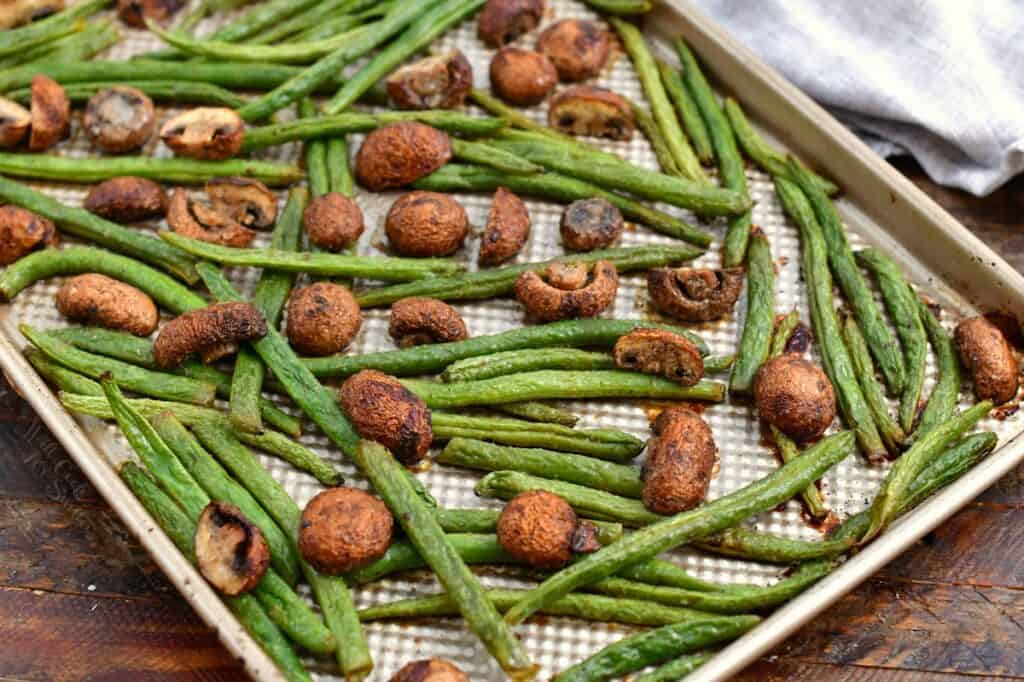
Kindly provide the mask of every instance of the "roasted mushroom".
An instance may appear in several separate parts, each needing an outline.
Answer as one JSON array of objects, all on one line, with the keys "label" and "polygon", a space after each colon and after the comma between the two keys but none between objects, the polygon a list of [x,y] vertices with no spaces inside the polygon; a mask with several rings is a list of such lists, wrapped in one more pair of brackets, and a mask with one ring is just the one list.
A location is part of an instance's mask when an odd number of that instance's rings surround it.
[{"label": "roasted mushroom", "polygon": [[318,247],[330,251],[338,251],[347,248],[356,242],[364,230],[364,218],[361,210],[356,202],[343,194],[332,192],[312,200],[304,210],[303,224],[309,240]]},{"label": "roasted mushroom", "polygon": [[517,495],[506,504],[499,517],[497,528],[498,541],[503,549],[514,557],[534,567],[556,569],[567,563],[575,553],[596,551],[600,546],[597,542],[593,524],[588,521],[580,521],[572,507],[561,497],[548,491],[532,490]]},{"label": "roasted mushroom", "polygon": [[582,288],[587,282],[589,275],[589,269],[586,263],[568,263],[556,262],[548,265],[545,272],[548,284],[558,289],[569,291]]},{"label": "roasted mushroom", "polygon": [[608,247],[620,238],[624,225],[623,217],[619,209],[603,198],[590,198],[572,202],[564,211],[560,224],[560,229],[563,245],[567,250],[581,252]]},{"label": "roasted mushroom", "polygon": [[618,276],[615,266],[611,262],[602,260],[594,264],[589,283],[571,290],[556,287],[545,281],[535,272],[526,272],[519,277],[514,286],[515,297],[521,303],[532,318],[545,322],[565,319],[594,317],[614,303],[618,285]]},{"label": "roasted mushroom", "polygon": [[469,677],[460,669],[449,661],[438,658],[432,658],[408,663],[391,677],[389,682],[469,682]]},{"label": "roasted mushroom", "polygon": [[44,18],[64,9],[65,5],[64,0],[5,0],[0,6],[0,29],[8,29]]},{"label": "roasted mushroom", "polygon": [[962,361],[972,378],[975,394],[978,400],[990,400],[996,404],[1006,403],[1016,396],[1019,385],[1019,370],[1017,361],[1012,348],[1005,336],[996,325],[984,317],[979,316],[963,320],[955,329],[955,340]]},{"label": "roasted mushroom", "polygon": [[744,273],[743,268],[713,269],[659,268],[651,271],[648,276],[648,289],[652,305],[661,313],[685,321],[699,322],[716,320],[731,312],[742,290]]},{"label": "roasted mushroom", "polygon": [[258,309],[248,303],[228,302],[211,304],[206,307],[185,313],[172,320],[162,328],[153,344],[153,357],[157,366],[164,369],[176,367],[191,354],[198,353],[206,360],[210,360],[209,351],[223,349],[244,341],[253,341],[264,337],[268,330],[267,323]]},{"label": "roasted mushroom", "polygon": [[98,91],[88,102],[83,119],[83,129],[94,145],[107,152],[118,153],[130,151],[143,146],[151,136],[155,127],[155,114],[153,102],[146,94],[135,88],[124,86],[116,86]]},{"label": "roasted mushroom", "polygon": [[127,332],[142,337],[148,336],[155,331],[159,321],[159,314],[156,304],[147,294],[133,286],[101,274],[87,273],[67,279],[56,294],[56,305],[59,312],[72,320]]},{"label": "roasted mushroom", "polygon": [[395,378],[375,370],[363,370],[345,380],[340,389],[340,403],[355,428],[362,437],[383,444],[401,462],[408,465],[416,464],[425,456],[433,438],[429,411],[424,401],[408,390]]},{"label": "roasted mushroom", "polygon": [[481,242],[478,262],[482,265],[497,265],[510,259],[519,253],[529,238],[531,226],[531,219],[525,203],[516,195],[504,187],[499,187],[494,196]]},{"label": "roasted mushroom", "polygon": [[160,137],[176,154],[204,160],[224,160],[237,155],[241,150],[244,138],[244,122],[236,112],[229,108],[201,107],[180,114],[165,122],[160,131]]},{"label": "roasted mushroom", "polygon": [[70,102],[63,87],[46,75],[35,75],[31,82],[31,129],[29,137],[29,149],[33,151],[44,151],[55,145],[68,134],[70,127]]},{"label": "roasted mushroom", "polygon": [[25,137],[30,127],[32,119],[29,111],[17,103],[6,98],[0,97],[0,148],[11,148],[17,146]]},{"label": "roasted mushroom", "polygon": [[57,243],[56,228],[52,222],[20,207],[4,204],[0,209],[0,265],[7,266],[38,247],[53,245]]},{"label": "roasted mushroom", "polygon": [[391,102],[401,109],[449,109],[461,106],[465,101],[473,84],[473,75],[471,63],[460,50],[453,50],[440,55],[427,57],[418,61],[400,68],[387,78],[386,85]]},{"label": "roasted mushroom", "polygon": [[189,238],[232,247],[246,247],[255,239],[255,233],[223,214],[191,199],[185,189],[177,188],[172,195],[167,212],[167,221],[172,230]]},{"label": "roasted mushroom", "polygon": [[386,552],[393,536],[394,520],[388,508],[377,498],[361,490],[347,487],[337,487],[320,492],[308,504],[302,513],[299,534],[299,549],[302,557],[320,572],[332,575],[342,574],[365,565],[379,558]]},{"label": "roasted mushroom", "polygon": [[255,588],[269,568],[270,560],[270,551],[261,529],[246,518],[239,508],[232,504],[215,501],[206,506],[197,523],[194,540],[195,555],[199,569],[204,578],[219,591],[228,596],[236,596]]},{"label": "roasted mushroom", "polygon": [[705,499],[716,462],[717,449],[711,429],[699,415],[686,408],[671,408],[662,412],[655,421],[652,428],[655,435],[648,441],[647,456],[643,469],[644,485],[642,495],[644,505],[653,512],[663,514],[674,514],[694,508]]},{"label": "roasted mushroom", "polygon": [[139,28],[145,28],[145,19],[148,18],[161,23],[166,21],[170,18],[186,4],[186,0],[118,0],[118,17],[127,25]]},{"label": "roasted mushroom", "polygon": [[435,257],[449,255],[462,246],[469,230],[468,216],[461,204],[449,195],[426,191],[414,191],[400,197],[390,208],[385,221],[385,231],[392,246],[400,255],[415,257]]},{"label": "roasted mushroom", "polygon": [[770,360],[760,368],[755,377],[754,392],[755,403],[761,418],[796,441],[807,441],[821,436],[833,421],[836,414],[836,398],[834,389],[827,375],[815,364],[795,354],[785,354]]},{"label": "roasted mushroom", "polygon": [[465,323],[457,311],[446,303],[438,299],[414,297],[399,300],[392,304],[389,328],[389,334],[401,348],[424,344],[444,343],[466,339],[468,335]]},{"label": "roasted mushroom", "polygon": [[617,94],[607,89],[591,86],[574,86],[560,93],[551,100],[548,113],[549,126],[570,135],[600,137],[615,140],[631,140],[636,123],[633,111],[629,102]]},{"label": "roasted mushroom", "polygon": [[256,180],[242,177],[221,177],[212,179],[205,184],[205,191],[214,210],[244,226],[257,229],[267,229],[273,226],[277,217],[277,199],[273,192],[262,183]]},{"label": "roasted mushroom", "polygon": [[164,216],[168,209],[168,198],[160,185],[149,179],[126,176],[110,179],[97,185],[90,190],[82,204],[85,209],[106,219],[121,223],[130,223]]},{"label": "roasted mushroom", "polygon": [[501,99],[518,106],[533,106],[544,100],[554,89],[558,81],[558,73],[550,60],[539,52],[512,47],[506,47],[498,51],[492,59],[489,70],[491,84],[494,91]]},{"label": "roasted mushroom", "polygon": [[695,385],[704,375],[704,361],[697,346],[683,335],[660,329],[640,328],[618,338],[613,351],[616,364],[620,368],[658,375],[686,386]]},{"label": "roasted mushroom", "polygon": [[554,24],[540,34],[537,45],[537,50],[549,58],[557,70],[559,77],[564,81],[581,81],[598,75],[607,61],[610,53],[611,39],[607,31],[594,22],[577,19],[565,19]]},{"label": "roasted mushroom", "polygon": [[422,123],[407,121],[382,127],[368,134],[356,156],[355,175],[360,184],[371,191],[379,191],[405,186],[434,172],[448,162],[452,156],[451,141],[445,133]]},{"label": "roasted mushroom", "polygon": [[318,282],[292,292],[287,305],[287,325],[286,332],[292,347],[301,353],[314,356],[325,356],[342,351],[349,345],[361,327],[362,319],[359,306],[349,289],[339,284],[328,282]]},{"label": "roasted mushroom", "polygon": [[543,18],[546,7],[546,0],[488,0],[478,17],[478,36],[482,42],[491,47],[501,47],[516,40],[537,27]]}]

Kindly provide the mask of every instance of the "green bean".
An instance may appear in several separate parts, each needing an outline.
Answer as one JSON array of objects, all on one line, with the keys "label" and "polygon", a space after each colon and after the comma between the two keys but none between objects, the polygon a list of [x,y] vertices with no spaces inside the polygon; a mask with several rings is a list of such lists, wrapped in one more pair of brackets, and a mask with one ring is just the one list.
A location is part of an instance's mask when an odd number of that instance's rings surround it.
[{"label": "green bean", "polygon": [[209,37],[213,40],[239,42],[298,13],[303,12],[317,4],[317,0],[271,0],[264,3],[230,23],[220,28]]},{"label": "green bean", "polygon": [[729,387],[730,393],[748,394],[752,392],[755,375],[768,358],[775,315],[774,308],[774,264],[768,239],[761,230],[756,230],[750,241],[747,253],[747,264],[748,296],[746,317],[734,367],[731,373]]},{"label": "green bean", "polygon": [[343,16],[348,16],[353,7],[358,5],[359,0],[323,0],[311,4],[311,8],[300,12],[282,21],[277,21],[249,37],[247,44],[271,44],[313,26],[317,25],[339,13]]},{"label": "green bean", "polygon": [[505,176],[489,168],[449,163],[434,173],[413,183],[414,188],[443,192],[492,192],[502,185],[517,193],[568,203],[573,201],[595,197],[603,198],[617,207],[626,218],[643,224],[660,233],[681,239],[702,247],[708,246],[713,240],[712,236],[667,213],[647,206],[623,195],[607,191],[595,185],[567,175],[551,172],[530,176]]},{"label": "green bean", "polygon": [[44,49],[58,42],[62,39],[79,33],[87,29],[87,23],[80,21],[51,26],[47,31],[32,35],[25,35],[22,39],[0,46],[0,58],[5,58],[13,62],[8,66],[16,66],[19,62],[17,58],[19,54],[36,50],[40,48]]},{"label": "green bean", "polygon": [[381,444],[361,440],[355,455],[358,464],[399,522],[415,548],[434,571],[442,585],[465,619],[470,630],[476,634],[506,672],[514,679],[529,679],[535,673],[524,648],[487,598],[482,586],[459,556],[434,518],[432,510],[420,498],[409,484],[402,467]]},{"label": "green bean", "polygon": [[349,161],[349,147],[344,135],[330,138],[326,143],[326,164],[329,177],[331,191],[350,197],[354,195],[354,180]]},{"label": "green bean", "polygon": [[66,31],[71,30],[82,23],[82,19],[101,11],[108,4],[110,0],[88,0],[88,1],[74,4],[61,11],[47,17],[16,28],[6,30],[0,33],[0,56],[16,54],[34,45],[51,40]]},{"label": "green bean", "polygon": [[640,30],[632,24],[617,18],[613,18],[609,21],[619,34],[627,53],[632,61],[652,111],[679,169],[685,176],[696,183],[709,184],[698,159],[682,131],[659,75],[657,66],[645,43]]},{"label": "green bean", "polygon": [[638,103],[630,100],[630,105],[637,127],[648,141],[657,160],[661,171],[667,175],[682,176],[682,172],[679,169],[665,139],[652,115]]},{"label": "green bean", "polygon": [[800,324],[800,317],[798,311],[795,309],[775,323],[772,335],[772,340],[768,357],[771,358],[777,357],[785,352],[789,341],[794,332]]},{"label": "green bean", "polygon": [[298,469],[312,474],[319,482],[328,487],[340,485],[345,481],[343,475],[321,457],[298,442],[278,432],[267,430],[260,433],[250,433],[242,431],[235,431],[235,436],[241,441],[251,446],[280,457],[294,466]]},{"label": "green bean", "polygon": [[[236,108],[243,104],[245,100],[230,91],[208,83],[185,81],[159,80],[134,80],[126,82],[110,81],[94,81],[79,83],[71,83],[64,85],[65,93],[71,102],[78,103],[85,102],[98,92],[116,86],[126,86],[138,89],[154,100],[175,103],[194,103]],[[30,88],[21,88],[7,93],[9,99],[26,105],[31,99]]]},{"label": "green bean", "polygon": [[[668,561],[656,559],[651,559],[647,561],[628,566],[619,571],[616,575],[623,578],[655,585],[659,585],[703,592],[730,592],[737,589],[743,589],[742,587],[712,583],[693,576],[682,568]],[[597,521],[593,523],[602,523]]]},{"label": "green bean", "polygon": [[[225,427],[230,428],[226,415],[213,408],[203,407],[184,403],[140,398],[128,400],[131,407],[150,419],[155,417],[162,412],[168,412],[188,425],[209,421],[222,421]],[[63,392],[59,395],[61,402],[68,410],[100,418],[111,419],[113,415],[104,399],[88,394],[80,394]]]},{"label": "green bean", "polygon": [[776,191],[786,212],[796,223],[800,231],[802,255],[802,269],[808,292],[812,324],[822,356],[824,368],[834,386],[840,411],[848,425],[855,431],[861,450],[869,461],[878,461],[887,455],[870,409],[860,388],[850,356],[843,342],[832,294],[832,280],[828,267],[827,250],[820,226],[806,197],[799,187],[782,177],[775,177]]},{"label": "green bean", "polygon": [[893,454],[899,453],[907,435],[890,413],[884,394],[884,390],[875,374],[875,367],[865,340],[855,320],[848,315],[843,318],[842,327],[843,337],[863,394],[870,408],[882,439],[888,451]]},{"label": "green bean", "polygon": [[695,100],[687,90],[681,74],[664,61],[657,59],[657,65],[665,90],[673,105],[693,146],[695,152],[699,160],[704,164],[712,164],[715,158],[715,154],[711,142],[710,134]]},{"label": "green bean", "polygon": [[102,390],[98,382],[66,368],[51,360],[37,349],[33,348],[26,348],[23,353],[25,357],[41,376],[55,386],[62,392],[78,394],[88,396],[103,396]]},{"label": "green bean", "polygon": [[542,166],[532,163],[514,154],[492,145],[481,142],[473,142],[455,138],[451,140],[453,156],[461,161],[477,164],[491,168],[499,172],[514,175],[527,175],[539,173],[545,171]]},{"label": "green bean", "polygon": [[646,13],[652,8],[652,4],[651,0],[583,0],[584,3],[601,12],[606,14],[621,15],[633,15]]},{"label": "green bean", "polygon": [[933,388],[919,422],[915,437],[928,431],[936,425],[944,422],[953,415],[959,396],[961,381],[961,372],[958,355],[952,339],[942,326],[936,316],[918,296],[917,303],[919,314],[937,359],[939,377]]},{"label": "green bean", "polygon": [[485,90],[475,88],[470,91],[469,98],[473,103],[489,113],[504,120],[510,127],[531,132],[572,144],[579,144],[590,148],[586,144],[534,120],[517,109],[509,106]]},{"label": "green bean", "polygon": [[[320,139],[310,139],[305,141],[304,147],[307,182],[310,193],[314,199],[320,197],[330,192],[328,172],[326,162],[326,143]],[[300,101],[298,108],[300,119],[315,119],[317,115],[315,104],[311,98],[307,97]]]},{"label": "green bean", "polygon": [[235,615],[245,626],[250,635],[257,641],[277,664],[279,668],[289,682],[308,682],[312,679],[293,649],[255,598],[244,594],[227,601],[229,607]]},{"label": "green bean", "polygon": [[341,32],[366,23],[370,19],[383,17],[396,5],[399,0],[389,0],[369,4],[373,5],[356,14],[348,14],[336,16],[308,28],[290,37],[286,42],[293,42],[317,40],[328,38]]},{"label": "green bean", "polygon": [[[400,540],[392,543],[383,556],[369,564],[345,574],[345,579],[352,585],[362,585],[396,573],[425,568],[427,564],[410,541]],[[496,535],[491,534],[446,534],[447,541],[465,564],[516,564],[521,563],[502,549]]]},{"label": "green bean", "polygon": [[3,62],[3,68],[11,68],[16,66],[34,64],[44,61],[63,61],[86,60],[121,40],[121,34],[110,21],[85,25],[82,30],[65,35],[53,41],[40,44],[30,49],[23,51]]},{"label": "green bean", "polygon": [[550,348],[546,349],[529,349],[510,351],[465,359],[448,366],[441,375],[442,380],[450,383],[479,380],[523,372],[545,369],[582,370],[607,370],[616,368],[614,360],[609,354],[585,351],[571,348]]},{"label": "green bean", "polygon": [[809,541],[787,538],[759,532],[742,527],[736,527],[708,537],[693,544],[701,549],[719,555],[751,561],[778,564],[792,564],[816,559],[836,557],[850,549],[854,543],[846,540]]},{"label": "green bean", "polygon": [[711,654],[702,653],[682,656],[658,667],[652,671],[634,678],[634,682],[672,682],[682,679],[712,658]]},{"label": "green bean", "polygon": [[540,401],[526,401],[518,403],[507,403],[496,407],[499,411],[512,416],[536,422],[555,424],[572,428],[579,422],[579,417],[573,413]]},{"label": "green bean", "polygon": [[[454,509],[434,508],[434,515],[439,524],[446,533],[453,534],[492,534],[496,531],[500,510],[484,509]],[[597,531],[597,539],[602,545],[617,541],[622,538],[623,529],[621,524],[611,522],[593,521]]]}]

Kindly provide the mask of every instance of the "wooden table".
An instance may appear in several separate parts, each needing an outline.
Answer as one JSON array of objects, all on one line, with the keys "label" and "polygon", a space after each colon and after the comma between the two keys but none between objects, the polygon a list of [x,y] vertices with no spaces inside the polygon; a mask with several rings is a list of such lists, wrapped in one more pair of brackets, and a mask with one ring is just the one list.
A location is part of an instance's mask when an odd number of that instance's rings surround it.
[{"label": "wooden table", "polygon": [[[239,665],[183,601],[29,408],[13,391],[0,386],[0,680],[236,680],[245,679]],[[942,682],[1024,678],[1024,471],[1021,467],[774,652],[741,675],[740,680]],[[1024,177],[983,201],[931,184],[913,162],[899,161],[898,167],[1019,269],[1024,270]]]}]

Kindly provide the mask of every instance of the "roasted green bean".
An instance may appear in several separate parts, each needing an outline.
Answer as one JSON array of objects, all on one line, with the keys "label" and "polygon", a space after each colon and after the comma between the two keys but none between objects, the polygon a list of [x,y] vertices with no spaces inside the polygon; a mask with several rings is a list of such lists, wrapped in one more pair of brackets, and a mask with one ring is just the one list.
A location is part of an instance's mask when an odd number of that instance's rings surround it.
[{"label": "roasted green bean", "polygon": [[456,362],[448,366],[440,376],[444,381],[452,383],[487,379],[510,374],[547,369],[578,370],[608,370],[617,368],[611,354],[593,352],[570,348],[547,348],[509,351],[470,358]]},{"label": "roasted green bean", "polygon": [[926,432],[938,424],[943,423],[953,415],[959,396],[961,381],[961,371],[958,355],[952,339],[942,326],[937,317],[918,296],[917,303],[919,314],[937,359],[939,377],[934,386],[923,411],[914,438]]},{"label": "roasted green bean", "polygon": [[842,323],[842,331],[844,340],[865,399],[871,410],[876,424],[887,449],[893,455],[899,453],[907,435],[890,413],[889,407],[884,395],[884,390],[875,374],[875,367],[865,340],[855,320],[850,316],[845,316]]},{"label": "roasted green bean", "polygon": [[[125,82],[117,81],[94,81],[79,83],[70,83],[63,86],[66,94],[70,101],[76,103],[85,102],[98,92],[116,86],[126,86],[138,89],[155,101],[178,103],[193,103],[236,108],[244,104],[244,99],[230,91],[212,84],[200,82],[171,80],[134,80]],[[26,105],[31,100],[31,89],[21,88],[7,93],[9,99]]]},{"label": "roasted green bean", "polygon": [[774,278],[774,264],[768,239],[759,229],[751,238],[747,253],[747,311],[736,360],[730,378],[729,387],[730,393],[748,394],[752,392],[755,375],[768,358],[775,315]]},{"label": "roasted green bean", "polygon": [[576,414],[541,401],[527,401],[518,403],[508,403],[496,406],[497,410],[508,415],[531,421],[554,424],[570,427],[574,427],[580,419]]},{"label": "roasted green bean", "polygon": [[687,134],[698,158],[703,164],[710,164],[714,162],[715,155],[711,143],[710,134],[694,98],[687,90],[683,80],[681,74],[664,61],[657,60],[658,69],[667,94],[671,100]]}]

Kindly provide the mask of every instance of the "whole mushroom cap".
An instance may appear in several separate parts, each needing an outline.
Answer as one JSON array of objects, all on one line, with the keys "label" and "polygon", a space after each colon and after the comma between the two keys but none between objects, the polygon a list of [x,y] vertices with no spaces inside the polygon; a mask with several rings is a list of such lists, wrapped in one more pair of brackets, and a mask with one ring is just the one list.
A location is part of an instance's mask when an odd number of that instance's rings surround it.
[{"label": "whole mushroom cap", "polygon": [[762,366],[755,376],[754,395],[760,417],[796,441],[807,441],[821,436],[836,417],[836,396],[831,381],[817,365],[797,355],[784,354],[770,360]]},{"label": "whole mushroom cap", "polygon": [[344,573],[368,564],[384,554],[391,542],[394,529],[394,518],[381,500],[361,490],[338,486],[321,492],[311,500],[302,513],[299,535],[299,548],[303,558],[321,572],[333,575]]},{"label": "whole mushroom cap", "polygon": [[372,191],[381,191],[405,186],[432,173],[448,162],[452,157],[451,141],[445,133],[422,123],[407,121],[382,127],[368,134],[356,155],[355,177],[362,186]]},{"label": "whole mushroom cap", "polygon": [[532,566],[544,568],[557,568],[565,564],[571,559],[573,538],[578,526],[578,519],[572,507],[561,497],[546,491],[535,490],[521,493],[508,502],[500,514],[497,529],[498,540],[504,550]]},{"label": "whole mushroom cap", "polygon": [[427,191],[413,191],[402,196],[391,206],[385,221],[385,230],[390,243],[400,255],[414,257],[435,257],[449,255],[462,246],[469,231],[468,215],[460,203],[447,194]]},{"label": "whole mushroom cap", "polygon": [[348,288],[332,282],[319,282],[293,291],[288,301],[286,333],[292,347],[302,354],[314,356],[326,356],[342,351],[350,344],[361,327],[362,319],[358,303]]},{"label": "whole mushroom cap", "polygon": [[557,22],[543,31],[538,39],[537,50],[551,60],[563,81],[581,81],[598,75],[607,61],[611,51],[611,39],[608,31],[592,21],[577,19],[566,19]]},{"label": "whole mushroom cap", "polygon": [[449,661],[438,658],[432,658],[413,662],[407,664],[392,676],[389,682],[469,682],[469,677],[460,669]]},{"label": "whole mushroom cap", "polygon": [[498,51],[492,59],[489,69],[490,80],[493,90],[501,99],[518,106],[533,106],[544,100],[556,87],[558,80],[558,74],[552,62],[541,53],[514,47],[505,47]]},{"label": "whole mushroom cap", "polygon": [[996,405],[1008,402],[1016,396],[1019,386],[1019,369],[1017,360],[1012,347],[999,327],[983,316],[979,316],[963,320],[955,329],[955,340],[962,361],[972,377],[976,397],[980,400],[992,400]]},{"label": "whole mushroom cap", "polygon": [[389,449],[398,460],[408,465],[417,463],[425,456],[433,439],[430,414],[425,402],[406,388],[395,378],[375,370],[363,370],[348,378],[339,389],[340,403],[355,428],[363,438],[377,441]]}]

